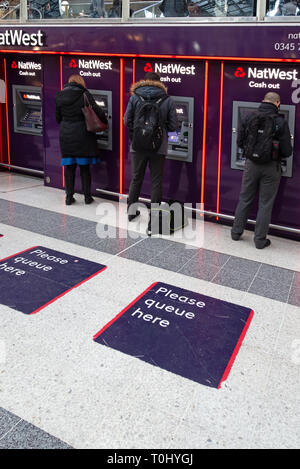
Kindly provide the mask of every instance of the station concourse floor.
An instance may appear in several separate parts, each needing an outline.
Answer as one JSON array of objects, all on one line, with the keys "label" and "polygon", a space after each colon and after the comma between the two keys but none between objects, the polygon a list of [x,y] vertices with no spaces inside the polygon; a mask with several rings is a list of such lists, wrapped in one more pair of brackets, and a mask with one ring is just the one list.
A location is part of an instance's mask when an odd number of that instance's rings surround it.
[{"label": "station concourse floor", "polygon": [[[0,176],[0,233],[4,235],[0,240],[1,259],[38,245],[107,265],[105,271],[51,304],[35,316],[30,317],[0,304],[0,344],[5,351],[0,358],[0,448],[66,448],[147,449],[300,448],[300,243],[271,236],[272,246],[262,251],[254,249],[252,232],[246,232],[242,240],[236,243],[230,239],[230,227],[196,220],[198,240],[172,238],[148,238],[143,235],[148,216],[142,211],[141,225],[134,223],[129,226],[132,236],[128,238],[102,239],[95,233],[107,224],[113,227],[118,225],[117,234],[124,234],[126,217],[125,206],[120,209],[120,218],[116,221],[112,212],[104,219],[102,209],[108,201],[96,198],[94,204],[85,206],[81,195],[76,195],[76,204],[66,207],[62,190],[44,187],[42,180],[1,171]],[[253,309],[255,314],[228,378],[218,390],[201,385],[94,342],[91,337],[155,281],[160,281]],[[119,209],[114,201],[111,207]]]}]

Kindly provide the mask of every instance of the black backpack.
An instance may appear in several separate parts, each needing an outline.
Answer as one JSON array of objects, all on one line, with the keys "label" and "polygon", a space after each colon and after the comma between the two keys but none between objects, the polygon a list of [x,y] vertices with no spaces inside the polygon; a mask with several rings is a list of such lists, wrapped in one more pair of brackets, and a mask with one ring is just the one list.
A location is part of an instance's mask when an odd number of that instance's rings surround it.
[{"label": "black backpack", "polygon": [[146,99],[141,96],[138,96],[140,103],[140,107],[137,108],[136,115],[134,121],[132,141],[132,147],[134,151],[153,153],[157,153],[157,152],[162,144],[163,138],[163,125],[160,108],[161,103],[169,96],[165,95],[155,99]]},{"label": "black backpack", "polygon": [[155,235],[159,234],[166,235],[172,235],[175,231],[183,229],[184,227],[188,225],[188,219],[185,210],[184,205],[180,202],[176,200],[170,200],[168,201],[157,205],[153,204],[150,211],[150,218],[148,228],[148,233]]},{"label": "black backpack", "polygon": [[248,159],[259,164],[265,164],[273,160],[274,146],[275,136],[278,129],[276,123],[275,119],[278,115],[274,114],[266,114],[258,112],[252,116],[247,124],[244,147],[244,156]]}]

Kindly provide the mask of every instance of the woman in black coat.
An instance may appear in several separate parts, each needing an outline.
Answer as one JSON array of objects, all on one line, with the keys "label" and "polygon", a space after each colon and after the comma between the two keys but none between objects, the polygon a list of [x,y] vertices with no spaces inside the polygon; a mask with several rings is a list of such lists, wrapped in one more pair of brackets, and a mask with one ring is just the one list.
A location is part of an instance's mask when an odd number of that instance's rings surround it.
[{"label": "woman in black coat", "polygon": [[93,97],[86,88],[83,78],[79,75],[72,75],[62,90],[57,93],[55,101],[56,107],[56,121],[60,124],[59,137],[62,159],[61,163],[65,168],[66,205],[70,205],[75,202],[74,195],[75,176],[77,164],[79,165],[83,192],[85,197],[85,203],[89,204],[93,202],[91,195],[91,183],[90,164],[95,164],[100,161],[98,152],[96,134],[87,131],[84,116],[82,110],[84,106],[84,95],[86,96],[90,104],[103,123],[107,124],[108,122],[104,112],[96,103]]}]

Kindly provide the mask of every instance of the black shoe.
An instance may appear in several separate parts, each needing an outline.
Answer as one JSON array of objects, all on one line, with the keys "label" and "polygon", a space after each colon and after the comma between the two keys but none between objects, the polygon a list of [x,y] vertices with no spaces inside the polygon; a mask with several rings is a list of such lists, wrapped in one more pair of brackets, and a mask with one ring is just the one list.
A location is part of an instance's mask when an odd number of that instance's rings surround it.
[{"label": "black shoe", "polygon": [[85,196],[85,204],[89,205],[90,204],[94,202],[94,199],[90,196]]},{"label": "black shoe", "polygon": [[66,205],[71,205],[76,202],[75,198],[72,196],[67,196],[66,199]]},{"label": "black shoe", "polygon": [[148,227],[146,230],[146,233],[148,237],[151,237],[152,236],[152,232],[151,228]]},{"label": "black shoe", "polygon": [[241,234],[235,233],[231,231],[231,236],[232,240],[236,241],[240,240],[241,236]]},{"label": "black shoe", "polygon": [[138,209],[135,214],[132,214],[128,215],[128,221],[131,222],[135,219],[140,215],[140,211]]},{"label": "black shoe", "polygon": [[271,241],[268,239],[267,238],[263,244],[259,244],[257,245],[256,243],[256,248],[259,249],[263,249],[271,245]]}]

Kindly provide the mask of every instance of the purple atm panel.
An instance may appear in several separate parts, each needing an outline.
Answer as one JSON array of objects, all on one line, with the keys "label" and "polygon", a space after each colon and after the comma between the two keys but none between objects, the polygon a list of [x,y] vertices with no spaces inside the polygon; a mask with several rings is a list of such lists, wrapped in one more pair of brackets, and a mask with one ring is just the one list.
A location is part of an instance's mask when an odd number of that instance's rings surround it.
[{"label": "purple atm panel", "polygon": [[[99,137],[99,154],[101,159],[100,163],[92,167],[92,192],[97,195],[102,195],[98,190],[105,190],[113,192],[119,192],[119,159],[120,137],[119,123],[120,107],[120,60],[115,58],[86,56],[66,56],[62,58],[62,73],[63,83],[67,82],[70,75],[75,74],[81,75],[85,81],[87,87],[101,105],[104,104],[108,110],[109,128],[109,136],[105,145]],[[79,177],[77,177],[76,188],[80,192],[80,184]],[[101,99],[101,90],[103,95]]]},{"label": "purple atm panel", "polygon": [[[205,76],[205,66],[203,62],[196,61],[162,60],[154,60],[138,59],[135,65],[135,82],[143,78],[146,71],[154,71],[159,73],[162,81],[168,90],[168,94],[173,97],[175,101],[178,97],[178,112],[185,111],[185,118],[182,123],[181,130],[183,136],[192,138],[189,155],[177,156],[179,152],[173,151],[175,155],[174,159],[167,159],[165,164],[163,188],[163,199],[176,199],[186,203],[199,203],[201,196],[202,144]],[[125,192],[128,193],[131,177],[131,168],[128,135],[126,131],[126,139],[127,145],[125,151]],[[142,189],[142,197],[150,198],[151,182],[147,173]],[[171,135],[168,143],[173,143]],[[188,152],[188,145],[186,141],[186,147]],[[181,134],[179,128],[177,134]],[[192,132],[188,130],[188,126]]]},{"label": "purple atm panel", "polygon": [[[296,93],[295,82],[300,76],[300,68],[298,64],[251,63],[247,64],[235,63],[227,63],[224,67],[223,121],[222,134],[222,147],[220,181],[220,213],[233,215],[239,198],[242,176],[242,172],[238,169],[232,169],[231,154],[233,132],[238,130],[232,128],[234,104],[235,100],[256,103],[262,101],[267,91],[274,91],[280,94],[283,111],[290,108],[295,118],[295,128],[290,128],[291,133],[294,137],[293,142],[294,148],[292,166],[292,177],[283,177],[273,211],[272,223],[289,227],[297,228],[300,217],[300,194],[298,190],[298,183],[300,176],[300,161],[297,155],[297,149],[300,145],[300,136],[297,130],[297,122],[300,117],[300,109],[294,98]],[[256,209],[254,205],[250,218],[256,218]]]},{"label": "purple atm panel", "polygon": [[43,104],[42,99],[43,65],[40,56],[24,55],[14,55],[8,57],[6,61],[7,79],[7,87],[8,115],[11,165],[29,170],[41,172],[41,175],[44,170],[44,147],[42,113]]}]

